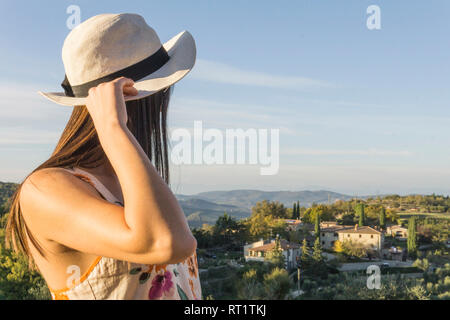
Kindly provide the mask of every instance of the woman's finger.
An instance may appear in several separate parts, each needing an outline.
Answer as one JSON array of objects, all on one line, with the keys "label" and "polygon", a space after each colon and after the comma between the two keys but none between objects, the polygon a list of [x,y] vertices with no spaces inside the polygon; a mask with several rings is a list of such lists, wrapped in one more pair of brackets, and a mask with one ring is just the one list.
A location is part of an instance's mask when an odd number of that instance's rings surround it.
[{"label": "woman's finger", "polygon": [[123,88],[123,92],[125,95],[129,95],[134,96],[138,94],[138,90],[132,86],[126,86]]},{"label": "woman's finger", "polygon": [[132,79],[123,77],[121,77],[114,80],[112,81],[115,83],[116,87],[122,91],[124,87],[130,87],[134,85],[134,81]]}]

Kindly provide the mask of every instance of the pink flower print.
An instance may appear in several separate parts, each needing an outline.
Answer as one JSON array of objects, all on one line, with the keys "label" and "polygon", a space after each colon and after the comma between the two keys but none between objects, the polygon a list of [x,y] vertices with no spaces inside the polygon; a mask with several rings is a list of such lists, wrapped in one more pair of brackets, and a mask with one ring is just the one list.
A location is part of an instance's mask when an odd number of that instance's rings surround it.
[{"label": "pink flower print", "polygon": [[149,291],[148,296],[150,300],[156,300],[161,298],[164,296],[172,296],[174,293],[174,284],[172,280],[172,275],[170,271],[166,271],[162,274],[157,274],[152,281],[152,285]]}]

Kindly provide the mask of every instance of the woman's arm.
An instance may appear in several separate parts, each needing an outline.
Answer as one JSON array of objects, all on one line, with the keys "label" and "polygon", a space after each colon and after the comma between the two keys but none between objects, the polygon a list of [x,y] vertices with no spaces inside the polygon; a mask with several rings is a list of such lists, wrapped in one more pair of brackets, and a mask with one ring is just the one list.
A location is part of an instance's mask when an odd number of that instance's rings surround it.
[{"label": "woman's arm", "polygon": [[21,204],[27,213],[26,217],[32,230],[36,230],[47,238],[80,251],[136,262],[154,264],[175,263],[183,260],[196,250],[196,241],[189,229],[185,216],[174,195],[155,169],[135,138],[127,128],[126,108],[123,93],[136,94],[132,80],[122,78],[103,84],[90,90],[87,107],[92,117],[102,146],[119,179],[124,199],[124,208],[103,201],[90,186],[60,169],[39,170],[30,177],[30,183],[25,182],[22,189]]}]

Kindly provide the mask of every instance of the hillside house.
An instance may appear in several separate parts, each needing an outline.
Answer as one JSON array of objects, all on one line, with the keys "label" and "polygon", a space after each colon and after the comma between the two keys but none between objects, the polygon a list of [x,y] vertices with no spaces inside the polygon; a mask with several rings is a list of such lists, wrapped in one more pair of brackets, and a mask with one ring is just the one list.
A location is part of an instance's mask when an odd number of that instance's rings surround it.
[{"label": "hillside house", "polygon": [[302,225],[302,224],[301,220],[297,219],[281,219],[286,225],[286,230],[289,231],[298,231]]},{"label": "hillside house", "polygon": [[395,238],[404,239],[406,239],[408,235],[408,229],[400,225],[391,225],[393,226],[388,226],[386,230],[386,234],[391,236]]},{"label": "hillside house", "polygon": [[322,221],[321,223],[320,221],[320,226],[321,230],[323,228],[327,228],[336,226],[339,224],[335,221]]},{"label": "hillside house", "polygon": [[[275,246],[275,238],[269,241],[265,241],[261,239],[261,240],[248,245],[244,246],[244,256],[246,261],[259,261],[264,262],[266,258],[268,252],[274,250]],[[280,242],[280,246],[283,255],[285,259],[285,268],[290,269],[297,267],[297,262],[301,255],[301,250],[300,245],[296,243],[288,242],[287,240],[281,239]]]},{"label": "hillside house", "polygon": [[320,234],[320,239],[322,247],[326,249],[332,250],[334,246],[335,242],[335,241],[339,239],[339,235],[336,231],[341,230],[348,228],[353,228],[353,226],[339,225],[335,224],[329,225],[327,223],[327,227],[323,227],[323,229],[321,225]]},{"label": "hillside house", "polygon": [[338,240],[342,242],[347,240],[347,241],[351,240],[362,244],[366,247],[370,248],[376,251],[381,251],[383,247],[384,241],[384,237],[383,233],[371,227],[367,226],[360,227],[356,225],[352,228],[344,228],[336,231],[338,235]]},{"label": "hillside house", "polygon": [[334,223],[324,223],[323,226],[328,226],[320,229],[320,239],[322,247],[325,249],[333,250],[336,241],[338,240],[342,242],[346,240],[351,240],[360,243],[364,244],[366,246],[378,251],[383,248],[384,238],[383,234],[379,231],[371,227],[367,226],[360,227],[357,225],[353,226],[347,225],[338,225]]}]

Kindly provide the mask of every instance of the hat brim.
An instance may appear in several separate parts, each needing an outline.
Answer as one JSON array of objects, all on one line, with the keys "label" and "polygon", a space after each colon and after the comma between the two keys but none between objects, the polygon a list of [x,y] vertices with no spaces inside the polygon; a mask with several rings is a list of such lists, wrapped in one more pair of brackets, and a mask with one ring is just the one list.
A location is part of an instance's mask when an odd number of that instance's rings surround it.
[{"label": "hat brim", "polygon": [[[191,34],[187,31],[182,31],[165,43],[163,45],[167,52],[170,58],[161,68],[144,78],[136,81],[134,87],[138,90],[138,94],[134,96],[125,96],[125,101],[137,100],[151,95],[174,84],[183,78],[194,66],[196,58],[196,49],[195,42]],[[86,105],[86,97],[67,97],[64,92],[43,92],[39,91],[37,92],[51,101],[63,106],[73,106]]]}]

